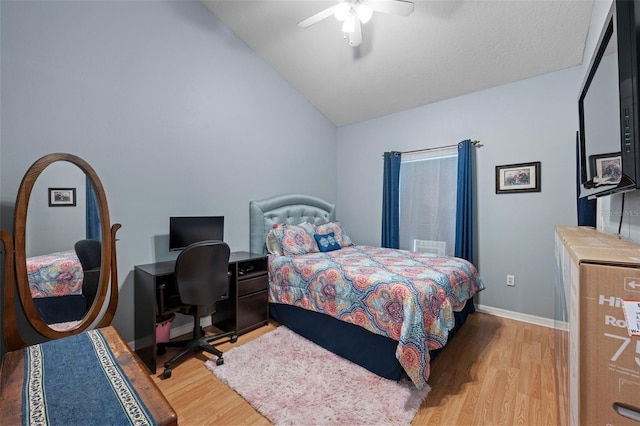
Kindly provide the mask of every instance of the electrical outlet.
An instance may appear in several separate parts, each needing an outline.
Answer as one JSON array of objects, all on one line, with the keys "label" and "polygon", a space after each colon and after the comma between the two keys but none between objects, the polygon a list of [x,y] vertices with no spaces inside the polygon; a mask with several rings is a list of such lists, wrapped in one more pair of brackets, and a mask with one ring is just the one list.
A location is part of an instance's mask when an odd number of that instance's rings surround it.
[{"label": "electrical outlet", "polygon": [[515,286],[515,276],[513,275],[507,275],[507,286]]}]

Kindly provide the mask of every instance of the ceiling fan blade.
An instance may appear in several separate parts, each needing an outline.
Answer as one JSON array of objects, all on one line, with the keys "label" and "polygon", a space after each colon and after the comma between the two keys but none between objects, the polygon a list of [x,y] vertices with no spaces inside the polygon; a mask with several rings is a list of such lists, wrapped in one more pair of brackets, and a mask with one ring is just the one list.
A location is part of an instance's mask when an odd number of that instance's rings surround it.
[{"label": "ceiling fan blade", "polygon": [[413,12],[414,8],[414,3],[410,1],[402,0],[369,0],[368,3],[372,10],[379,12],[388,14],[392,14],[402,16],[409,16]]},{"label": "ceiling fan blade", "polygon": [[300,21],[297,25],[301,28],[306,28],[334,14],[335,6],[326,9],[304,20]]},{"label": "ceiling fan blade", "polygon": [[347,33],[348,35],[349,44],[351,47],[355,47],[359,46],[362,42],[362,38],[361,25],[359,19],[355,19],[354,22],[354,32]]}]

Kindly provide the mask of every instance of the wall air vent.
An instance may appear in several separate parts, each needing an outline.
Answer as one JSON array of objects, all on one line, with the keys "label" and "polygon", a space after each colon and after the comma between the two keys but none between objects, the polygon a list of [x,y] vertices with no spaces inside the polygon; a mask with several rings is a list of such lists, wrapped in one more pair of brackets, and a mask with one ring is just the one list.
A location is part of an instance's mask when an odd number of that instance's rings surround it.
[{"label": "wall air vent", "polygon": [[413,251],[425,253],[429,253],[434,254],[440,256],[446,256],[446,242],[442,241],[423,240],[415,239],[413,241]]}]

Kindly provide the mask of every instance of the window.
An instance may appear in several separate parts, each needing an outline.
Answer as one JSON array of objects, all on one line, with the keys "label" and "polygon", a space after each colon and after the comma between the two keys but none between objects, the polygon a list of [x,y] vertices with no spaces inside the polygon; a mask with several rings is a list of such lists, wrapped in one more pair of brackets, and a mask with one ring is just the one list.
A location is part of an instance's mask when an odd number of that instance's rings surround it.
[{"label": "window", "polygon": [[428,151],[414,154],[403,154],[400,172],[400,249],[422,251],[453,256],[455,245],[456,200],[457,188],[457,147]]}]

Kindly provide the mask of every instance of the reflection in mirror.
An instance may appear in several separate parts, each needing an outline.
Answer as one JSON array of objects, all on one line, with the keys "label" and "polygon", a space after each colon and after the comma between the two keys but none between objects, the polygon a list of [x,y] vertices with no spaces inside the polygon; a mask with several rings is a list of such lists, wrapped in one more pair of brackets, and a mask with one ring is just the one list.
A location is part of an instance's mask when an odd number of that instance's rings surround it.
[{"label": "reflection in mirror", "polygon": [[74,248],[76,255],[82,266],[83,272],[83,278],[82,293],[87,312],[94,303],[97,293],[101,268],[101,242],[96,239],[83,239],[75,243]]},{"label": "reflection in mirror", "polygon": [[[618,67],[617,39],[614,25],[613,32],[600,63],[597,68],[583,102],[584,118],[585,158],[590,160],[599,157],[612,157],[620,155],[620,115]],[[598,176],[594,160],[586,163],[587,180],[592,180]]]},{"label": "reflection in mirror", "polygon": [[[65,250],[72,250],[76,241],[85,238],[85,174],[78,166],[68,162],[60,161],[51,164],[45,168],[35,182],[30,196],[27,214],[26,238],[26,255],[30,257],[53,253]],[[75,189],[75,203],[63,204],[56,204],[50,208],[49,203],[49,188],[62,188]]]},{"label": "reflection in mirror", "polygon": [[[42,320],[52,328],[60,331],[74,328],[85,316],[95,299],[100,273],[100,226],[95,197],[91,182],[80,168],[69,162],[60,161],[52,163],[44,169],[34,184],[29,201],[25,238],[28,281],[35,306]],[[96,238],[89,240],[89,247],[85,242],[89,238]]]},{"label": "reflection in mirror", "polygon": [[[109,211],[104,188],[95,170],[84,160],[72,154],[55,153],[46,155],[35,161],[26,172],[21,182],[16,199],[13,231],[13,236],[5,230],[0,230],[0,239],[5,248],[4,263],[2,329],[7,351],[12,351],[42,341],[19,327],[18,320],[21,312],[33,330],[46,340],[56,339],[80,333],[91,328],[107,327],[114,318],[118,301],[118,283],[115,240],[121,224],[110,225]],[[75,296],[80,302],[76,303],[79,319],[69,322],[67,318],[44,318],[49,315],[67,314],[73,310],[67,306],[58,311],[54,307],[45,315],[35,306],[49,299],[54,304],[62,301],[66,296]],[[76,250],[77,243],[86,239],[95,239],[100,246],[98,267],[84,268]],[[67,265],[65,270],[56,274],[50,283],[47,277],[51,272],[51,266],[47,266],[47,262]],[[58,281],[65,281],[69,284],[65,292],[54,284]],[[31,280],[42,280],[41,288],[32,289]],[[91,279],[93,283],[90,295],[85,287]],[[60,327],[61,322],[75,324]],[[93,192],[94,196],[87,196],[87,192]],[[80,284],[80,294],[76,293]],[[97,285],[93,280],[97,276]]]}]

